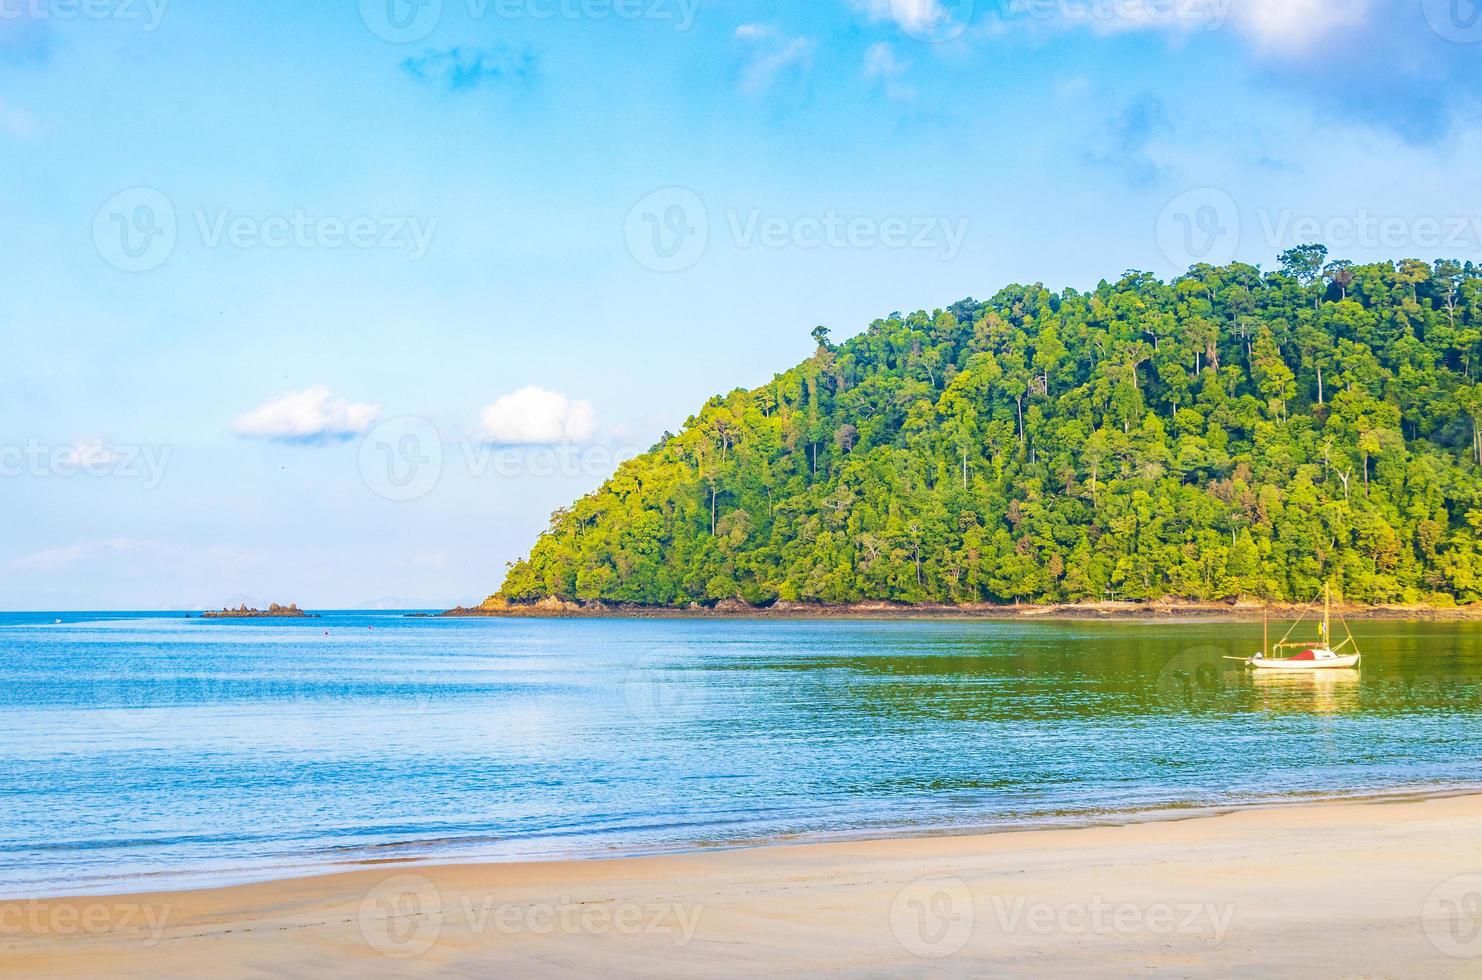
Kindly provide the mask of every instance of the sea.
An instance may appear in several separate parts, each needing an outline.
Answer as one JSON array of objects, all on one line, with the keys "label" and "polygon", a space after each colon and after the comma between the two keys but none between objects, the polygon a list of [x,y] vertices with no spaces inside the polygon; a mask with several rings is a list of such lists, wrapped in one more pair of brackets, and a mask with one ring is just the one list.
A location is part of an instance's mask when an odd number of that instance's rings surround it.
[{"label": "sea", "polygon": [[181,613],[0,613],[0,898],[135,892],[274,879],[381,864],[582,859],[821,840],[960,833],[1143,820],[1305,800],[1463,791],[1482,787],[1482,623],[1354,622],[1362,669],[1290,676],[1256,675],[1227,657],[1250,656],[1263,642],[1260,622],[625,619],[577,620],[452,619],[393,612],[336,611],[313,619],[209,620]]}]

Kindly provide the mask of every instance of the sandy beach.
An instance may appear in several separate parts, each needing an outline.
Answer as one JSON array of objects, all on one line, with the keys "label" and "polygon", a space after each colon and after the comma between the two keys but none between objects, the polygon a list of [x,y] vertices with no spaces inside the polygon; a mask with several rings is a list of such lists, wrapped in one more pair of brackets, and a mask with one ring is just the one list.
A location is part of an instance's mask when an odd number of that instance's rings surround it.
[{"label": "sandy beach", "polygon": [[774,846],[647,858],[546,863],[386,868],[219,889],[119,896],[0,902],[0,977],[363,976],[533,976],[1010,975],[1044,977],[1161,976],[1482,976],[1482,795],[1381,802],[1340,802],[1257,809],[1182,820],[967,836]]}]

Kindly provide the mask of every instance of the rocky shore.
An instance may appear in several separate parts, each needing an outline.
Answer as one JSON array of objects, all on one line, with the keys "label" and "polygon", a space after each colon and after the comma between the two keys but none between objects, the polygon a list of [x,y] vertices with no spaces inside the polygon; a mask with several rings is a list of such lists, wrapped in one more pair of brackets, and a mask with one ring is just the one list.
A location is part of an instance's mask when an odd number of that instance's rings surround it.
[{"label": "rocky shore", "polygon": [[[445,617],[542,618],[727,618],[828,619],[833,618],[1027,620],[1176,619],[1199,620],[1259,621],[1264,617],[1293,618],[1311,607],[1307,605],[1251,601],[1205,602],[1172,599],[1147,602],[1105,602],[1050,605],[998,605],[994,604],[918,605],[884,602],[869,602],[837,605],[780,601],[762,608],[733,598],[711,605],[692,604],[684,608],[652,607],[591,602],[579,603],[549,597],[528,605],[492,600],[474,608],[458,607],[440,614]],[[1346,606],[1334,606],[1334,613],[1354,618],[1439,621],[1482,620],[1482,605],[1446,607],[1420,605]]]}]

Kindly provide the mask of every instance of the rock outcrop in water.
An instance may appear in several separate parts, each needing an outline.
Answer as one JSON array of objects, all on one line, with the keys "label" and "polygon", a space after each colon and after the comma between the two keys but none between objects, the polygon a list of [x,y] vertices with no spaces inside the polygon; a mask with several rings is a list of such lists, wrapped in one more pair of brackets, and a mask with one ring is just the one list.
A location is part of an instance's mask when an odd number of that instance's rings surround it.
[{"label": "rock outcrop in water", "polygon": [[294,603],[284,606],[273,602],[266,611],[246,607],[244,603],[236,609],[223,608],[219,611],[210,611],[202,613],[203,619],[272,618],[318,618],[303,611]]}]

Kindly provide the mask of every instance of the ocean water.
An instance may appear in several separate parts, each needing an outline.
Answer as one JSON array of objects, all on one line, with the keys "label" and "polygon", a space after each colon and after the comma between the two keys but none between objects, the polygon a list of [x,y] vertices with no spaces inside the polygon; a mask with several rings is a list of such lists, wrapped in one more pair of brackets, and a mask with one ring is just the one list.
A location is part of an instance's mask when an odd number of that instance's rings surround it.
[{"label": "ocean water", "polygon": [[1367,658],[1362,671],[1292,677],[1251,676],[1222,656],[1252,653],[1262,638],[1260,624],[454,620],[346,611],[311,620],[216,621],[143,614],[0,614],[0,897],[199,886],[341,869],[372,861],[512,860],[604,856],[787,840],[954,831],[1133,818],[1166,810],[1482,785],[1482,624],[1354,623]]}]

